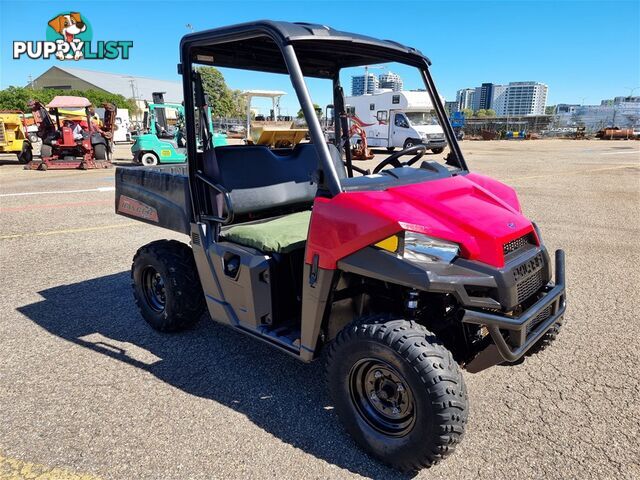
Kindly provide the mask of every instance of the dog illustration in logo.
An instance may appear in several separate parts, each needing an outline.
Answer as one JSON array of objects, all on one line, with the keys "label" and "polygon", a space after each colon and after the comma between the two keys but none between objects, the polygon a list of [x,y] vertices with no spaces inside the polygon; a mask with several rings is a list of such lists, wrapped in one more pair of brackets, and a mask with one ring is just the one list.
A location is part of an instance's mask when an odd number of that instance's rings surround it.
[{"label": "dog illustration in logo", "polygon": [[[70,44],[79,44],[80,40],[75,38],[75,35],[79,34],[85,31],[87,27],[82,20],[80,13],[74,12],[70,12],[72,13],[60,15],[50,20],[47,24],[63,37],[63,40],[56,40],[60,47],[63,42]],[[83,57],[83,53],[81,49],[74,50],[69,47],[68,52],[65,56],[64,49],[59,48],[56,56],[59,60],[70,59],[78,60]]]}]

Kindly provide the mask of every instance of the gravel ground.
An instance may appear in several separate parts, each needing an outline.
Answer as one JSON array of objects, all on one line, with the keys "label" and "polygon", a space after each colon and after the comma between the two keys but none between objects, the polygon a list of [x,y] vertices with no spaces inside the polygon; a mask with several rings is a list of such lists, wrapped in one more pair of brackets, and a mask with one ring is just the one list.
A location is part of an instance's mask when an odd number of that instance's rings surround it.
[{"label": "gravel ground", "polygon": [[[305,365],[254,340],[205,320],[187,332],[163,336],[147,327],[135,311],[129,285],[129,265],[137,247],[158,238],[186,238],[114,215],[113,170],[25,172],[10,155],[0,158],[0,287],[0,477],[38,472],[75,472],[105,478],[346,478],[350,477],[403,478],[361,452],[338,424],[322,385],[320,363]],[[567,253],[568,306],[566,327],[552,348],[518,366],[494,368],[475,375],[465,374],[472,408],[466,436],[452,458],[417,475],[423,479],[474,478],[639,478],[640,344],[639,266],[640,262],[640,142],[546,141],[520,142],[462,142],[470,167],[516,187],[526,214],[538,223],[549,249],[564,248]],[[119,145],[116,155],[126,163],[129,147]],[[55,192],[46,194],[22,195],[31,192]]]}]

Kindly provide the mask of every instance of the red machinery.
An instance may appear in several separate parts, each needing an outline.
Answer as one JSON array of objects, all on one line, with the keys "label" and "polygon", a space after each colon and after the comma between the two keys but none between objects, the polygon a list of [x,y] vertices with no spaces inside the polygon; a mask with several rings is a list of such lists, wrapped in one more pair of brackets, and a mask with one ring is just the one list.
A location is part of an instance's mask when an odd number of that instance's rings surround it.
[{"label": "red machinery", "polygon": [[361,139],[352,147],[352,151],[351,155],[353,160],[369,160],[374,158],[374,154],[372,152],[368,147],[367,138],[365,131],[356,123],[352,122],[351,126],[349,129],[349,138],[357,134]]},{"label": "red machinery", "polygon": [[[105,115],[102,127],[95,120],[93,108],[89,100],[83,97],[67,96],[56,96],[45,108],[40,101],[33,101],[29,103],[35,122],[38,126],[38,135],[42,140],[41,161],[32,161],[25,165],[25,169],[79,169],[110,168],[112,165],[109,159],[117,109],[113,104],[104,103]],[[81,121],[66,119],[61,124],[61,109],[67,109],[71,110],[84,109]],[[50,114],[50,113],[55,116],[55,123]]]}]

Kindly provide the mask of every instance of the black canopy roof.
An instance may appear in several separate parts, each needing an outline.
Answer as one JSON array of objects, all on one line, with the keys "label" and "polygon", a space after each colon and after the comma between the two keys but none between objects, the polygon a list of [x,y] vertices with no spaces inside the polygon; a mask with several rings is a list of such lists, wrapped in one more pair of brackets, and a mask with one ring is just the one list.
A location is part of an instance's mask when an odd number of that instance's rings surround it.
[{"label": "black canopy roof", "polygon": [[303,74],[310,77],[330,78],[341,68],[388,62],[399,62],[417,66],[424,66],[424,62],[431,63],[420,51],[389,40],[381,40],[362,35],[339,31],[324,25],[261,20],[189,34],[183,37],[181,44],[182,62],[186,61],[185,55],[191,54],[191,62],[226,67],[280,73],[288,73],[279,47],[289,44],[294,46]]}]

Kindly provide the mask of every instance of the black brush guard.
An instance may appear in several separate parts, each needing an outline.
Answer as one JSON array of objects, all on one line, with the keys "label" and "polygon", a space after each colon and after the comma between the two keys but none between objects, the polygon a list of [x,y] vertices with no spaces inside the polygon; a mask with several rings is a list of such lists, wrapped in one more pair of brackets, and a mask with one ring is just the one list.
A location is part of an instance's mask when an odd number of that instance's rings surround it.
[{"label": "black brush guard", "polygon": [[[565,256],[564,251],[558,249],[555,253],[555,284],[551,283],[543,289],[543,296],[524,312],[517,316],[509,316],[477,310],[466,309],[463,318],[463,322],[481,325],[485,325],[488,329],[498,351],[505,361],[514,362],[524,355],[564,314],[566,309],[565,282]],[[548,317],[538,322],[538,318],[545,315],[545,311],[549,311]],[[509,331],[509,342],[503,335],[502,331]]]}]

